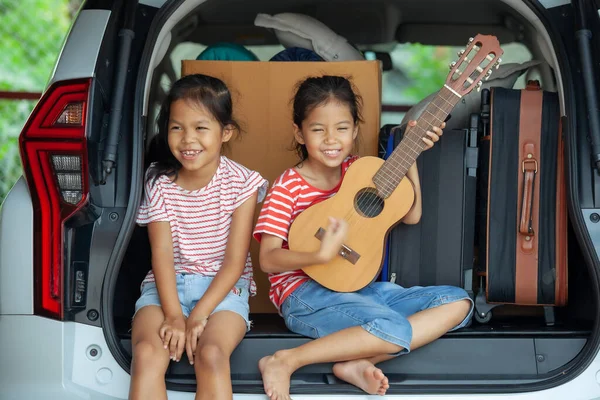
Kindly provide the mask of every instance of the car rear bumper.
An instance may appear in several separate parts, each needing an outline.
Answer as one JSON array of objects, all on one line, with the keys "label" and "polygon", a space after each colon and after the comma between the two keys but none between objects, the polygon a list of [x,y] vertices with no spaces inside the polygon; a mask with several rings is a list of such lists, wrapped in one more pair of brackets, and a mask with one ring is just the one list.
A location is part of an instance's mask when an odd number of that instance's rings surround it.
[{"label": "car rear bumper", "polygon": [[[70,322],[62,322],[36,316],[24,315],[1,315],[0,320],[0,352],[1,356],[0,371],[0,398],[25,400],[30,399],[126,399],[128,395],[130,375],[117,364],[108,348],[101,328]],[[583,373],[568,383],[545,391],[505,395],[512,399],[531,400],[535,399],[556,400],[589,400],[600,397],[600,356],[597,355],[595,359]],[[504,395],[492,395],[480,394],[475,396],[463,395],[433,396],[385,396],[390,399],[411,400],[439,399],[454,400],[473,398],[485,400],[496,400]],[[294,400],[316,400],[350,398],[357,400],[366,399],[370,396],[294,395]],[[170,392],[169,399],[190,400],[194,398],[194,393]],[[265,400],[265,395],[248,394],[234,396],[236,400]]]}]

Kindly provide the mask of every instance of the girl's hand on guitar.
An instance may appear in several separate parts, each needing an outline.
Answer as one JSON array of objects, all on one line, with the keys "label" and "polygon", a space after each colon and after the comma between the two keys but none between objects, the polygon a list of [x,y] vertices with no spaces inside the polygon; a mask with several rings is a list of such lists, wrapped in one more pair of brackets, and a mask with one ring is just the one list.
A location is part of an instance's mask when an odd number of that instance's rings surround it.
[{"label": "girl's hand on guitar", "polygon": [[[442,122],[441,126],[432,128],[433,132],[428,130],[426,133],[427,137],[422,138],[426,145],[425,150],[432,148],[437,141],[439,141],[440,137],[443,133],[443,129],[445,128],[446,124],[445,122]],[[416,125],[417,122],[414,120],[412,120],[407,124],[412,127]]]},{"label": "girl's hand on guitar", "polygon": [[337,219],[330,217],[330,222],[322,239],[320,248],[318,252],[318,256],[322,263],[326,263],[332,260],[339,252],[343,244],[347,237],[348,225],[346,221],[342,219]]}]

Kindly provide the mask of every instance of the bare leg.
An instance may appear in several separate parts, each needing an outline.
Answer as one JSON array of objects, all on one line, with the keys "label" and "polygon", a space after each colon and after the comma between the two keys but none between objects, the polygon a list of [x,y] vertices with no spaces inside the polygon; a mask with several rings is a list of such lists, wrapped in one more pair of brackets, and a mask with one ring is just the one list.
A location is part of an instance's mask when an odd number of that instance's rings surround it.
[{"label": "bare leg", "polygon": [[164,315],[160,306],[145,306],[138,311],[134,319],[132,329],[132,349],[133,357],[132,362],[130,392],[129,396],[130,400],[143,399],[167,399],[165,380],[165,373],[169,364],[169,351],[164,349],[162,341],[159,336],[159,329],[164,320]]},{"label": "bare leg", "polygon": [[[470,309],[471,304],[467,299],[424,310],[407,318],[413,328],[413,335],[411,343],[411,351],[416,349],[435,340],[463,321]],[[338,363],[334,364],[333,371],[335,376],[358,387],[371,394],[383,395],[389,387],[388,380],[380,369],[376,368],[375,364],[396,357],[389,354],[381,354],[374,357]],[[377,389],[373,390],[380,382],[382,383]]]},{"label": "bare leg", "polygon": [[204,331],[200,337],[194,359],[194,366],[197,382],[196,400],[210,400],[233,399],[230,370],[230,358],[231,354],[243,338],[246,332],[246,323],[240,315],[230,311],[221,311],[211,315]]}]

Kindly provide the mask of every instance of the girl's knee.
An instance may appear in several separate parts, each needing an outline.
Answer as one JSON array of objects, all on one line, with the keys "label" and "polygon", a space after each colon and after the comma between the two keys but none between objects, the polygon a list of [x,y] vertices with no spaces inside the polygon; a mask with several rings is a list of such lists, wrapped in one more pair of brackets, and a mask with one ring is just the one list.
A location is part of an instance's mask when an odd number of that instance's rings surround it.
[{"label": "girl's knee", "polygon": [[458,312],[461,316],[466,317],[473,307],[473,302],[469,299],[463,299],[457,302],[456,303],[456,307],[458,310]]},{"label": "girl's knee", "polygon": [[467,292],[463,288],[452,286],[441,286],[439,294],[439,300],[447,311],[459,322],[467,317],[473,307],[473,303]]},{"label": "girl's knee", "polygon": [[149,367],[155,367],[161,364],[168,365],[169,355],[168,351],[158,344],[153,343],[142,339],[133,346],[133,361],[136,365],[137,368],[147,369]]},{"label": "girl's knee", "polygon": [[449,315],[452,316],[451,322],[456,330],[460,326],[464,325],[463,322],[467,318],[473,307],[473,304],[470,299],[462,299],[451,303],[447,304],[447,310]]},{"label": "girl's knee", "polygon": [[229,360],[230,354],[226,354],[226,351],[220,346],[216,344],[206,344],[202,346],[198,346],[196,350],[195,361],[195,365],[205,367],[212,369],[218,369],[222,367]]}]

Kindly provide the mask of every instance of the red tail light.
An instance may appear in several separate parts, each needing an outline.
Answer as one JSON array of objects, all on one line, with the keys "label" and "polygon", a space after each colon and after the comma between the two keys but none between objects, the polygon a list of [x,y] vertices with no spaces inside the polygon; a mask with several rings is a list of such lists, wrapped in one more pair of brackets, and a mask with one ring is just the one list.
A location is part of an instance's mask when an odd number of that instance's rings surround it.
[{"label": "red tail light", "polygon": [[90,79],[73,81],[59,82],[48,89],[31,114],[20,136],[19,142],[22,162],[34,209],[34,313],[58,319],[63,318],[63,288],[64,284],[63,265],[64,258],[63,241],[64,222],[87,201],[88,191],[88,179],[85,128],[90,83]]}]

